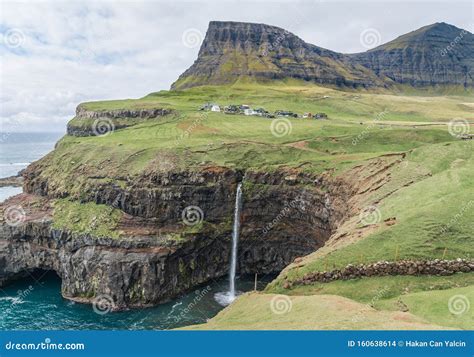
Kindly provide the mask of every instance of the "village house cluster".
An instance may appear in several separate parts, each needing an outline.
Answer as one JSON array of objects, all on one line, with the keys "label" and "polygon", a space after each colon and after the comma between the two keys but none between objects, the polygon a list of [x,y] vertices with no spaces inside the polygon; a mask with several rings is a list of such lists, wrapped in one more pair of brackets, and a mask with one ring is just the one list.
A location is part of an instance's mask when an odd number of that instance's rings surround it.
[{"label": "village house cluster", "polygon": [[324,119],[328,118],[327,114],[323,113],[315,113],[317,114],[310,113],[298,114],[290,111],[284,110],[279,110],[272,113],[268,111],[263,108],[252,108],[248,105],[243,104],[237,105],[232,105],[224,106],[223,109],[220,105],[213,103],[205,103],[200,109],[201,111],[222,112],[225,114],[236,115],[258,116],[268,118],[282,117],[295,118],[305,118]]}]

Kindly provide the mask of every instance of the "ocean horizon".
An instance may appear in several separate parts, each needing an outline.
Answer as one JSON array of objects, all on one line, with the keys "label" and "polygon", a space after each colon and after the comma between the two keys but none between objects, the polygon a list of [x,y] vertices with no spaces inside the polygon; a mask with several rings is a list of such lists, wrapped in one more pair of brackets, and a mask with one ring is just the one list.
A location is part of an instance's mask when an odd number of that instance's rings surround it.
[{"label": "ocean horizon", "polygon": [[[33,162],[39,159],[54,149],[55,144],[61,137],[65,135],[65,131],[50,131],[46,132],[3,132],[0,136],[0,178],[15,176]],[[5,186],[0,188],[0,203],[6,199],[22,192],[22,187]]]}]

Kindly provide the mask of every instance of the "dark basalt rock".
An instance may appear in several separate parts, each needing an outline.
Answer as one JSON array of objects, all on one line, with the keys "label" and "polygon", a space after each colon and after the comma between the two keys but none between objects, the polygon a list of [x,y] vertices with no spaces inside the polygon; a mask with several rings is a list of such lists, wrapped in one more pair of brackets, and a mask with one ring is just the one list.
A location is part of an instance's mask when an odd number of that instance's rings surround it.
[{"label": "dark basalt rock", "polygon": [[458,85],[471,88],[474,84],[474,35],[468,31],[443,23],[436,23],[401,36],[394,40],[369,51],[349,56],[350,59],[372,70],[380,77],[386,77],[395,82],[415,86]]},{"label": "dark basalt rock", "polygon": [[305,42],[293,34],[280,28],[263,24],[249,23],[211,21],[197,59],[191,67],[181,75],[177,81],[172,85],[172,89],[181,89],[198,85],[232,83],[242,76],[250,76],[264,80],[294,78],[325,84],[353,87],[369,87],[384,84],[371,71],[361,66],[356,66],[345,61],[345,55],[312,45]]},{"label": "dark basalt rock", "polygon": [[200,85],[233,83],[241,77],[252,77],[258,80],[266,81],[276,79],[294,78],[321,84],[345,87],[387,87],[398,83],[414,86],[426,86],[449,85],[469,87],[474,86],[474,34],[448,24],[438,23],[421,28],[371,50],[356,54],[343,54],[328,50],[305,42],[293,34],[280,28],[263,24],[249,23],[211,21],[200,50],[198,57],[192,66],[182,74],[176,82],[172,85],[172,89],[182,89]]},{"label": "dark basalt rock", "polygon": [[22,187],[23,183],[23,177],[19,174],[15,176],[4,177],[6,178],[0,178],[0,187],[5,187],[9,186],[14,187]]},{"label": "dark basalt rock", "polygon": [[88,235],[73,234],[52,229],[49,222],[29,222],[21,226],[13,227],[3,224],[0,228],[0,286],[38,269],[55,271],[62,280],[62,293],[64,297],[75,301],[92,303],[99,296],[107,296],[114,310],[121,310],[129,308],[150,306],[167,301],[185,291],[214,277],[221,276],[226,273],[229,250],[227,240],[222,237],[209,237],[197,234],[189,238],[182,245],[172,245],[150,237],[127,239],[117,239],[95,238]]},{"label": "dark basalt rock", "polygon": [[153,109],[128,109],[106,110],[95,111],[87,109],[80,105],[76,109],[76,116],[67,124],[67,134],[73,136],[89,136],[106,134],[114,130],[122,129],[136,124],[144,120],[159,118],[173,113],[172,109],[155,108]]},{"label": "dark basalt rock", "polygon": [[98,111],[88,110],[80,105],[76,109],[76,118],[81,119],[87,119],[108,118],[112,119],[125,118],[154,118],[166,115],[171,113],[173,111],[170,109],[164,109],[160,108],[150,109],[135,109],[137,110],[129,109],[105,110]]},{"label": "dark basalt rock", "polygon": [[[5,221],[0,227],[0,285],[36,269],[54,270],[62,279],[62,293],[67,298],[83,302],[92,302],[101,295],[111,296],[116,310],[162,303],[197,285],[226,274],[229,266],[232,223],[237,182],[243,182],[243,205],[241,215],[241,232],[239,244],[238,269],[239,273],[264,273],[279,272],[297,257],[311,253],[323,245],[345,213],[347,199],[351,193],[350,188],[335,179],[301,173],[282,171],[272,173],[243,171],[213,167],[194,172],[188,171],[145,174],[136,178],[124,189],[110,183],[93,184],[81,194],[81,199],[114,206],[144,225],[165,231],[171,228],[185,235],[177,241],[165,240],[166,234],[135,234],[129,228],[119,239],[109,239],[58,231],[51,228],[51,221],[29,221],[17,227],[10,227]],[[31,169],[25,172],[25,191],[43,196],[62,197],[65,193],[52,191],[39,173]],[[197,233],[187,233],[182,221],[182,210],[191,205],[200,207],[204,215],[205,228]]]}]

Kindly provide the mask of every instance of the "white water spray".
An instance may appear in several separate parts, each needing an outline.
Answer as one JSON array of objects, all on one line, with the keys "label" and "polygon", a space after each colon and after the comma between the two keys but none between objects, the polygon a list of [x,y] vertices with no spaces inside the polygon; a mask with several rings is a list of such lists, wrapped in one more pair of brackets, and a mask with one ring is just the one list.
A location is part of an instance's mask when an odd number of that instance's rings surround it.
[{"label": "white water spray", "polygon": [[229,291],[222,293],[218,293],[214,296],[218,302],[223,305],[227,305],[231,303],[236,298],[235,279],[236,278],[237,260],[238,244],[240,229],[240,215],[242,204],[242,185],[240,182],[237,187],[236,194],[234,213],[234,219],[232,237],[232,241],[231,260],[229,274]]},{"label": "white water spray", "polygon": [[229,293],[231,300],[235,299],[235,281],[237,261],[238,242],[239,238],[240,226],[240,214],[242,203],[242,194],[241,183],[239,183],[237,187],[235,204],[234,215],[234,221],[232,239],[232,250],[231,263],[229,275],[230,284],[229,289]]}]

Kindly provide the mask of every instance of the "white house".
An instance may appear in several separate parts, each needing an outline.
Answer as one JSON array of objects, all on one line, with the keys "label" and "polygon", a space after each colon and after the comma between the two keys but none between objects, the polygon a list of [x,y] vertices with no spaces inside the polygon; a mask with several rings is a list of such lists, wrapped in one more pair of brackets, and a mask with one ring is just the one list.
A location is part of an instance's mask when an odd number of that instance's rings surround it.
[{"label": "white house", "polygon": [[249,115],[254,115],[256,114],[253,109],[249,108],[248,109],[244,109],[244,115],[251,116]]},{"label": "white house", "polygon": [[221,110],[219,106],[220,105],[213,104],[211,107],[211,111],[214,112],[220,112]]}]

